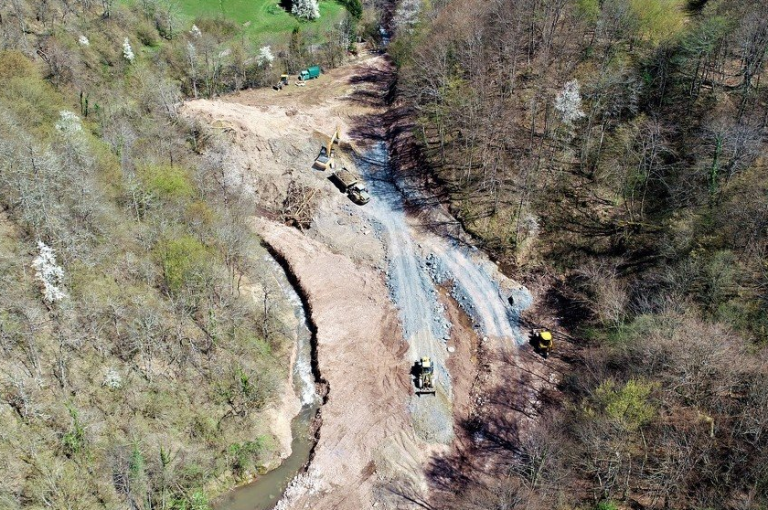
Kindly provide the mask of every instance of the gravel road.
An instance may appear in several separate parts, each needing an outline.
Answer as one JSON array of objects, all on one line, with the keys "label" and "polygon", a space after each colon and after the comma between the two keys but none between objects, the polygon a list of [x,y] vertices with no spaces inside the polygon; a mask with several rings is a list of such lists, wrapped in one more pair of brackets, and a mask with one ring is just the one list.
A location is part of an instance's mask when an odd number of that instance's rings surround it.
[{"label": "gravel road", "polygon": [[435,364],[437,395],[414,395],[408,403],[416,433],[423,439],[432,442],[449,443],[453,438],[452,396],[450,375],[446,367],[447,352],[444,339],[448,337],[449,327],[433,281],[426,269],[426,265],[407,220],[402,196],[389,178],[387,147],[384,143],[377,143],[357,163],[362,176],[366,179],[373,198],[364,209],[379,232],[385,244],[388,264],[387,281],[391,297],[398,310],[404,336],[409,346],[408,359],[414,362],[422,356],[429,356]]},{"label": "gravel road", "polygon": [[[387,280],[392,300],[397,308],[409,348],[408,356],[412,362],[425,355],[430,356],[436,363],[438,393],[435,398],[425,395],[412,397],[409,407],[416,432],[426,441],[448,443],[453,437],[451,378],[446,368],[447,353],[446,342],[450,337],[450,324],[438,299],[437,285],[449,285],[453,296],[473,321],[480,335],[493,338],[512,350],[527,340],[519,325],[519,314],[531,301],[530,293],[522,287],[511,285],[487,256],[478,250],[437,235],[419,226],[415,219],[406,215],[403,194],[395,185],[389,164],[386,145],[378,142],[356,161],[360,173],[366,179],[373,198],[364,209],[385,243],[388,263]],[[416,191],[408,190],[407,196],[412,196]]]}]

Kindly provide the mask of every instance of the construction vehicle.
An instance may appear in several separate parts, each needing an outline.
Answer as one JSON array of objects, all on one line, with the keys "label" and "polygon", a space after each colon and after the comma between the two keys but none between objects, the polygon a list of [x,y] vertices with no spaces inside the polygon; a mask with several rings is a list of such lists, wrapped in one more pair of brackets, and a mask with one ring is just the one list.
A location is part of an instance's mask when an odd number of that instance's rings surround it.
[{"label": "construction vehicle", "polygon": [[302,81],[306,81],[310,79],[315,79],[319,77],[321,73],[321,70],[319,66],[311,66],[304,70],[300,71],[299,76],[298,74],[298,79]]},{"label": "construction vehicle", "polygon": [[327,143],[322,147],[320,153],[312,166],[320,170],[325,170],[328,168],[334,168],[334,162],[335,152],[334,145],[338,142],[340,134],[339,126],[337,126],[335,131],[329,138]]},{"label": "construction vehicle", "polygon": [[289,75],[287,74],[282,74],[278,83],[272,87],[276,90],[282,90],[283,87],[289,85]]},{"label": "construction vehicle", "polygon": [[370,196],[367,189],[359,177],[354,174],[345,167],[342,167],[342,169],[332,174],[331,178],[335,181],[342,191],[346,193],[350,200],[359,205],[366,205],[370,200]]},{"label": "construction vehicle", "polygon": [[550,352],[553,348],[554,344],[552,333],[545,329],[534,329],[533,332],[532,344],[536,352],[542,355],[545,359],[548,358]]},{"label": "construction vehicle", "polygon": [[416,394],[435,394],[436,392],[435,384],[436,376],[434,373],[434,365],[429,357],[423,357],[418,361],[416,363]]}]

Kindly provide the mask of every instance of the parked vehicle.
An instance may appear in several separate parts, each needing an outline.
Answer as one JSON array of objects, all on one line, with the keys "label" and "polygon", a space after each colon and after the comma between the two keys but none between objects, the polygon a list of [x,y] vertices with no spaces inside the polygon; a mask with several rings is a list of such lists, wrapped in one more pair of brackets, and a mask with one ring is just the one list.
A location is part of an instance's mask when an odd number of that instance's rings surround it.
[{"label": "parked vehicle", "polygon": [[312,66],[302,71],[301,70],[298,76],[298,79],[304,81],[311,79],[315,79],[319,77],[321,73],[321,70],[319,66]]}]

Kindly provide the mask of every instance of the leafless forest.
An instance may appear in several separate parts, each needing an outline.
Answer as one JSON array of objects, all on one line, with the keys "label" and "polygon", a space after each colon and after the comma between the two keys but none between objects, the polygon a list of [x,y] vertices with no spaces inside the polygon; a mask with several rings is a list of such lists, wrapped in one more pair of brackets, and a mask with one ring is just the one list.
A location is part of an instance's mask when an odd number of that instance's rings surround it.
[{"label": "leafless forest", "polygon": [[564,402],[551,402],[535,440],[520,444],[500,440],[490,448],[506,459],[492,481],[468,471],[447,474],[456,483],[444,504],[459,508],[572,508],[578,501],[604,508],[763,508],[768,492],[766,413],[768,406],[766,351],[768,318],[766,258],[768,215],[765,144],[768,98],[764,83],[768,40],[768,5],[757,1],[597,0],[436,1],[417,25],[405,23],[390,52],[400,67],[397,88],[400,105],[413,120],[418,168],[427,168],[433,187],[443,193],[457,216],[511,272],[526,275],[529,282],[550,281],[546,304],[573,349],[561,354],[570,367],[561,385]]}]

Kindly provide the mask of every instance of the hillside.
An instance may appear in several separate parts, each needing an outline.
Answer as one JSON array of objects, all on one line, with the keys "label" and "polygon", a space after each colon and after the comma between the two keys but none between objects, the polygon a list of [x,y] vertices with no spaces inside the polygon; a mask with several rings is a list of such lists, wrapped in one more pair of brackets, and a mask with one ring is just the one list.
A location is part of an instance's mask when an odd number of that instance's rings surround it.
[{"label": "hillside", "polygon": [[[229,192],[215,160],[201,156],[202,148],[217,143],[217,130],[185,121],[176,113],[184,96],[203,96],[270,82],[288,66],[333,59],[347,48],[328,44],[321,58],[312,53],[300,30],[293,33],[294,45],[289,49],[290,29],[275,40],[270,61],[259,50],[277,33],[261,34],[258,41],[234,37],[242,28],[233,20],[211,17],[182,18],[168,6],[152,3],[135,5],[24,1],[0,5],[0,328],[0,427],[0,455],[6,461],[0,486],[0,508],[208,508],[211,497],[278,463],[290,450],[289,412],[296,413],[299,405],[289,384],[296,328],[292,307],[277,283],[278,270],[249,223],[254,198]],[[337,21],[300,24],[319,38],[326,37],[321,27],[339,25]]]},{"label": "hillside", "polygon": [[[503,503],[531,508],[558,508],[567,501],[588,500],[602,508],[760,508],[766,504],[766,439],[762,417],[766,408],[766,241],[765,173],[768,96],[764,86],[768,45],[768,13],[765,2],[648,0],[618,1],[523,0],[512,2],[449,2],[419,11],[411,1],[400,6],[400,35],[390,50],[399,65],[399,107],[413,128],[399,138],[398,157],[412,162],[403,171],[424,176],[426,186],[441,193],[457,217],[506,268],[543,293],[532,324],[556,329],[567,373],[559,388],[562,392],[542,415],[540,435],[495,453],[500,478],[478,476],[470,465],[458,469],[437,507],[501,508]],[[460,453],[464,459],[489,454],[478,445]]]},{"label": "hillside", "polygon": [[[287,4],[262,1],[84,2],[19,0],[0,4],[0,454],[0,508],[226,510],[319,509],[762,509],[768,505],[768,357],[768,209],[766,205],[768,3],[751,0],[565,0],[319,1],[320,19],[299,19]],[[332,174],[342,166],[370,193],[370,203],[357,203]],[[311,164],[336,129],[335,167],[322,171]],[[323,67],[319,78],[298,84],[294,74],[311,64]],[[542,328],[555,335],[551,352],[537,342]],[[273,479],[263,475],[287,459],[287,471]],[[314,0],[298,0],[306,13],[315,10]],[[271,89],[286,71],[290,85]]]}]

